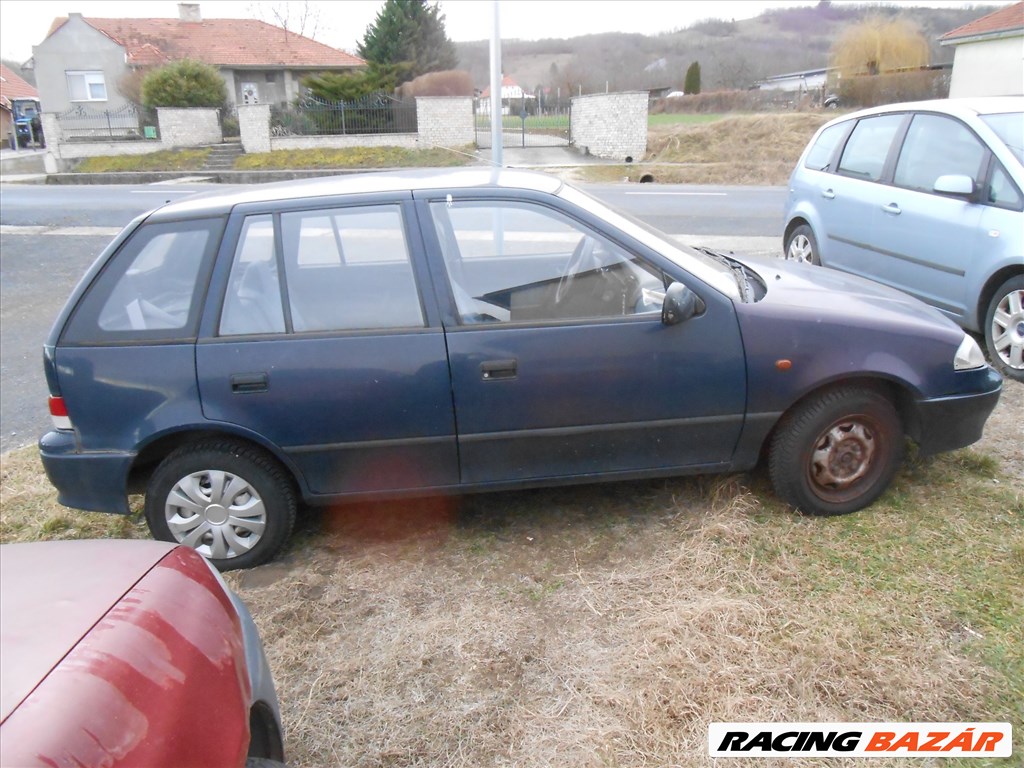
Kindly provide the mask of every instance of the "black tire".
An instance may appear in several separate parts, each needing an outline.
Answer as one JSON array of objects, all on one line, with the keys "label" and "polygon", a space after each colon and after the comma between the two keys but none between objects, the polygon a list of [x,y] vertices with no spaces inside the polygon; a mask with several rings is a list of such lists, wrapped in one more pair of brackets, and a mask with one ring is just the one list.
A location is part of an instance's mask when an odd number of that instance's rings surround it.
[{"label": "black tire", "polygon": [[207,440],[180,448],[166,457],[150,478],[146,491],[145,514],[149,528],[155,538],[192,546],[221,571],[252,567],[269,561],[280,551],[290,536],[296,516],[297,498],[291,478],[276,460],[257,448],[228,440]]},{"label": "black tire", "polygon": [[983,329],[986,347],[994,367],[1007,377],[1019,381],[1024,381],[1024,276],[1015,276],[1004,282],[993,295],[986,312]]},{"label": "black tire", "polygon": [[843,387],[821,393],[794,408],[780,422],[770,444],[769,469],[773,487],[780,498],[805,513],[827,516],[851,513],[870,505],[886,490],[899,466],[904,452],[904,437],[901,419],[889,399],[877,391],[853,387]]},{"label": "black tire", "polygon": [[820,253],[814,233],[809,225],[801,224],[794,229],[788,236],[784,245],[784,256],[786,260],[794,261],[821,266]]}]

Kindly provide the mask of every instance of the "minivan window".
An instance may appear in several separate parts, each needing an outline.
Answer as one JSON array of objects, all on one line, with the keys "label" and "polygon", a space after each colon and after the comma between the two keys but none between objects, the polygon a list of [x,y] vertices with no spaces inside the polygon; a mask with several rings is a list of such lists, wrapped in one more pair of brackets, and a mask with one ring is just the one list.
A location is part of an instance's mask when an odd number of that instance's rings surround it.
[{"label": "minivan window", "polygon": [[933,114],[917,114],[914,118],[906,135],[895,170],[893,181],[898,186],[928,192],[933,190],[935,182],[940,176],[951,174],[968,176],[977,184],[981,174],[986,151],[984,146],[968,128],[955,119]]},{"label": "minivan window", "polygon": [[904,118],[903,113],[866,118],[858,121],[845,147],[838,168],[839,173],[861,179],[873,181],[878,181],[881,177],[893,139],[900,127]]},{"label": "minivan window", "polygon": [[980,115],[981,119],[993,130],[1024,166],[1024,112],[1013,112],[996,114]]},{"label": "minivan window", "polygon": [[837,145],[846,133],[849,127],[849,123],[841,123],[827,128],[820,134],[808,153],[804,163],[805,167],[812,170],[823,171],[829,170],[829,166]]},{"label": "minivan window", "polygon": [[999,207],[1020,211],[1024,205],[1021,194],[1001,164],[993,159],[994,166],[988,186],[986,198],[987,202]]},{"label": "minivan window", "polygon": [[71,343],[102,343],[114,341],[154,341],[194,337],[199,311],[198,293],[205,287],[215,248],[223,222],[218,218],[197,221],[141,225],[114,256],[81,301],[65,332],[64,341]]}]

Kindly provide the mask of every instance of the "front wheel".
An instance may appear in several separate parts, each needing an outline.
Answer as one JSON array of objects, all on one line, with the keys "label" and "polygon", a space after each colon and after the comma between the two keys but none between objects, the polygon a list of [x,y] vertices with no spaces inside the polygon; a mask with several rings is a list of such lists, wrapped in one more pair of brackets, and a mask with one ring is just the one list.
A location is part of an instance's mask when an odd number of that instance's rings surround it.
[{"label": "front wheel", "polygon": [[1015,276],[1003,283],[994,294],[986,313],[984,329],[985,340],[992,363],[1002,374],[1018,381],[1024,381],[1024,276]]},{"label": "front wheel", "polygon": [[772,483],[778,496],[803,512],[816,515],[839,515],[856,511],[873,503],[888,487],[902,460],[904,440],[901,420],[892,403],[881,393],[868,389],[845,387],[818,394],[782,418],[770,445],[769,468]]},{"label": "front wheel", "polygon": [[292,483],[283,468],[270,456],[250,446],[230,441],[211,440],[180,448],[172,453],[157,467],[148,484],[145,501],[145,516],[154,538],[192,547],[222,571],[255,566],[271,560],[286,543],[294,524],[297,502]]},{"label": "front wheel", "polygon": [[785,259],[793,261],[817,265],[821,264],[819,251],[815,236],[810,226],[802,223],[791,232],[785,244]]}]

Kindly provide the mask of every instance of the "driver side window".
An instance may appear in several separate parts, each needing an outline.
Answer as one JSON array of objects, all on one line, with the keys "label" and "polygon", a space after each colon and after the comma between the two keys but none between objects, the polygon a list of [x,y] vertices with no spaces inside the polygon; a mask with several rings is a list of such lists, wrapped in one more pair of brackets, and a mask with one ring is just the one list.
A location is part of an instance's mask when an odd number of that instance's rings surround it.
[{"label": "driver side window", "polygon": [[665,286],[660,272],[627,251],[558,212],[539,205],[509,201],[457,201],[453,203],[432,203],[431,210],[445,263],[452,295],[462,324],[545,321],[623,316],[660,312]]}]

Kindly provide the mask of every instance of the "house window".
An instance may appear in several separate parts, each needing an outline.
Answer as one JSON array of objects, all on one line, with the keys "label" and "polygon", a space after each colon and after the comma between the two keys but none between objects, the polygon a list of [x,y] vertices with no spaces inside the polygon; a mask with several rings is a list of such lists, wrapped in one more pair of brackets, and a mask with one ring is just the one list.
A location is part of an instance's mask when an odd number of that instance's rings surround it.
[{"label": "house window", "polygon": [[69,95],[71,101],[107,101],[107,94],[103,72],[99,71],[66,71]]}]

